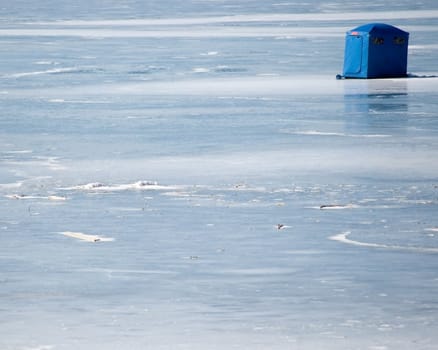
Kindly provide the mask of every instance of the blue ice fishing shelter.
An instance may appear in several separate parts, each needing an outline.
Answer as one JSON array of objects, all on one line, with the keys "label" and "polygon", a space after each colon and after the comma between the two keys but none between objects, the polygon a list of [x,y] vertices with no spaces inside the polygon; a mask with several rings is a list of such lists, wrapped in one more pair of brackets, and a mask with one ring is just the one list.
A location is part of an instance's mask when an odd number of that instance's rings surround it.
[{"label": "blue ice fishing shelter", "polygon": [[409,33],[390,25],[379,23],[370,23],[351,30],[346,33],[343,74],[344,78],[378,78],[405,77],[407,74],[407,67],[408,45]]}]

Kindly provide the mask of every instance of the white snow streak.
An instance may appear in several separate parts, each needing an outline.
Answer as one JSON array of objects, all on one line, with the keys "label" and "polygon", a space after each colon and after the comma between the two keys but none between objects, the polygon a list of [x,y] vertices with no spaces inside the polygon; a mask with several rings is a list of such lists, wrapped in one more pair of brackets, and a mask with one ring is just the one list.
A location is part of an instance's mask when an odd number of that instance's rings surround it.
[{"label": "white snow streak", "polygon": [[296,21],[303,21],[320,22],[320,21],[367,20],[414,19],[438,18],[438,10],[417,10],[415,11],[392,11],[370,12],[332,13],[302,13],[268,14],[251,14],[227,16],[198,17],[186,18],[133,19],[115,20],[72,20],[49,22],[39,22],[36,24],[53,25],[76,26],[82,26],[86,25],[91,26],[122,26],[175,25],[199,25],[227,23],[275,22]]},{"label": "white snow streak", "polygon": [[407,246],[392,245],[373,243],[363,242],[355,240],[350,239],[347,237],[351,234],[350,230],[342,233],[328,237],[332,240],[347,244],[358,246],[374,248],[397,250],[416,252],[427,253],[438,253],[438,248],[421,247]]}]

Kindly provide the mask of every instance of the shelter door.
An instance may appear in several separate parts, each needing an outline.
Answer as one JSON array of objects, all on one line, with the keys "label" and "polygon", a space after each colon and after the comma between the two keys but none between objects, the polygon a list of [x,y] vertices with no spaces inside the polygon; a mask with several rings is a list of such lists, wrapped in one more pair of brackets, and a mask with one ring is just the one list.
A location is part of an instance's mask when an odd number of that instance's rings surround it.
[{"label": "shelter door", "polygon": [[358,35],[348,35],[346,39],[346,46],[344,68],[344,74],[356,74],[361,71],[362,61],[363,37]]}]

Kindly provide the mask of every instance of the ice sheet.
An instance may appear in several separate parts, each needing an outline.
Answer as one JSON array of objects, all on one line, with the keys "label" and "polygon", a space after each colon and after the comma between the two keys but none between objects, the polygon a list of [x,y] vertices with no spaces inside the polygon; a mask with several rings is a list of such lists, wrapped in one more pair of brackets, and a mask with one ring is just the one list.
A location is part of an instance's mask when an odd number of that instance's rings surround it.
[{"label": "ice sheet", "polygon": [[[44,0],[3,3],[0,13],[0,106],[0,348],[8,350],[223,349],[401,350],[436,349],[438,321],[436,305],[437,287],[438,126],[437,1],[380,1],[369,3],[330,1],[186,1],[160,0],[120,2],[95,0],[57,3]],[[409,78],[365,80],[335,80],[342,69],[345,31],[370,21],[388,22],[410,32]]]}]

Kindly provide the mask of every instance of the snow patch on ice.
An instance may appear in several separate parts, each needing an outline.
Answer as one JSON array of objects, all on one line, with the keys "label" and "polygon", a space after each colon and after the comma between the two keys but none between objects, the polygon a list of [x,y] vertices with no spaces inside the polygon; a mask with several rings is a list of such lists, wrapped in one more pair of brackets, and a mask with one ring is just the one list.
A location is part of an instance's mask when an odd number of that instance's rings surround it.
[{"label": "snow patch on ice", "polygon": [[189,25],[232,23],[269,22],[300,21],[342,21],[346,19],[350,21],[357,20],[379,20],[402,19],[415,19],[438,18],[438,10],[429,9],[431,10],[394,11],[352,12],[347,13],[343,12],[323,13],[275,13],[269,14],[265,13],[255,14],[245,14],[225,16],[194,17],[178,18],[152,18],[136,19],[104,20],[70,20],[43,22],[43,21],[35,23],[40,25],[75,26],[94,26],[98,27],[103,26],[160,26]]},{"label": "snow patch on ice", "polygon": [[237,269],[238,268],[230,270],[224,270],[220,272],[227,274],[228,274],[248,276],[267,275],[280,275],[294,273],[296,272],[296,270],[288,268],[253,268]]},{"label": "snow patch on ice", "polygon": [[67,198],[63,196],[52,195],[46,196],[38,196],[19,194],[7,194],[9,195],[5,195],[5,198],[20,200],[37,199],[41,199],[53,201],[63,201],[67,200]]},{"label": "snow patch on ice", "polygon": [[438,49],[438,44],[425,44],[423,45],[409,45],[408,48],[409,51],[416,51],[423,50],[434,49]]},{"label": "snow patch on ice", "polygon": [[55,61],[51,61],[45,60],[47,61],[41,60],[43,61],[38,61],[34,62],[34,64],[39,65],[57,65],[60,63]]},{"label": "snow patch on ice", "polygon": [[50,350],[54,349],[54,346],[52,345],[38,345],[34,347],[24,347],[23,350]]},{"label": "snow patch on ice", "polygon": [[46,74],[56,74],[72,72],[76,71],[79,69],[72,67],[68,67],[70,68],[58,68],[50,69],[42,71],[25,72],[21,73],[16,73],[9,75],[10,77],[19,78],[23,77],[39,75]]},{"label": "snow patch on ice", "polygon": [[160,185],[155,181],[138,181],[133,183],[127,184],[119,184],[107,185],[99,182],[95,182],[69,187],[59,188],[62,190],[74,190],[95,191],[99,191],[108,192],[115,191],[138,190],[175,190],[182,187],[165,185]]},{"label": "snow patch on ice", "polygon": [[216,51],[209,51],[205,53],[201,53],[200,55],[203,56],[214,56],[218,55],[218,52]]},{"label": "snow patch on ice", "polygon": [[79,272],[100,273],[104,273],[110,276],[114,275],[115,274],[142,274],[140,275],[147,274],[174,274],[175,272],[167,270],[150,270],[128,269],[118,269],[98,268],[89,268],[85,269],[81,269],[75,270]]},{"label": "snow patch on ice", "polygon": [[438,232],[438,228],[436,227],[432,227],[434,228],[426,228],[425,231],[436,232]]},{"label": "snow patch on ice", "polygon": [[320,136],[335,136],[346,137],[367,138],[380,138],[391,137],[391,135],[385,134],[350,134],[339,132],[331,132],[312,130],[295,131],[293,130],[284,130],[281,132],[285,133],[299,135]]},{"label": "snow patch on ice", "polygon": [[210,69],[209,68],[201,67],[196,67],[191,70],[195,73],[206,73],[210,72]]},{"label": "snow patch on ice", "polygon": [[14,150],[12,151],[4,151],[1,153],[6,154],[29,154],[34,152],[31,150]]},{"label": "snow patch on ice", "polygon": [[114,241],[114,238],[105,237],[98,235],[92,235],[79,232],[65,231],[59,233],[65,236],[89,242],[107,242]]},{"label": "snow patch on ice", "polygon": [[313,130],[310,130],[306,131],[294,131],[288,132],[292,134],[303,135],[308,135],[315,136],[313,135],[330,136],[345,136],[345,134],[344,133],[330,132],[324,132]]},{"label": "snow patch on ice", "polygon": [[366,247],[387,249],[407,251],[415,252],[428,253],[438,253],[438,248],[423,247],[407,246],[392,245],[373,243],[364,242],[353,240],[347,237],[351,234],[350,230],[336,235],[330,236],[329,239],[335,241],[351,245]]}]

